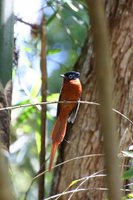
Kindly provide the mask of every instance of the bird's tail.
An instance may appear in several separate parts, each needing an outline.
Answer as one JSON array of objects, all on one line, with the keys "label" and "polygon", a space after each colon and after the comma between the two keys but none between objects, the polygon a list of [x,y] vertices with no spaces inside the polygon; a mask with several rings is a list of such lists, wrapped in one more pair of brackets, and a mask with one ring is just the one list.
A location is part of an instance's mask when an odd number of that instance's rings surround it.
[{"label": "bird's tail", "polygon": [[50,158],[49,170],[50,172],[52,168],[55,155],[57,149],[59,144],[61,143],[65,135],[67,124],[67,117],[62,117],[59,115],[53,129],[51,134],[52,142],[52,146]]},{"label": "bird's tail", "polygon": [[51,149],[50,162],[49,167],[49,171],[51,171],[53,166],[53,163],[56,151],[58,147],[58,145],[57,144],[53,144]]}]

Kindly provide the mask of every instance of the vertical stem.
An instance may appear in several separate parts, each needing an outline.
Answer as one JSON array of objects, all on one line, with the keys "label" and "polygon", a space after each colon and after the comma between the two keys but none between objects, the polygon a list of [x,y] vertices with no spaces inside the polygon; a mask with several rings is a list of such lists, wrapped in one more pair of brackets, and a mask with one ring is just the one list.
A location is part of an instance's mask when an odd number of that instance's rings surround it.
[{"label": "vertical stem", "polygon": [[[42,101],[46,101],[47,91],[47,77],[46,60],[46,33],[45,29],[46,27],[45,18],[43,17],[41,25],[41,61],[40,63],[42,83],[41,93],[42,97]],[[42,105],[41,114],[41,143],[40,160],[40,173],[45,170],[45,146],[46,128],[46,105]],[[44,174],[39,178],[38,189],[38,200],[42,200],[44,199],[45,187],[45,176]]]},{"label": "vertical stem", "polygon": [[98,87],[99,91],[100,109],[101,131],[104,137],[105,162],[107,171],[107,183],[109,191],[108,192],[108,196],[110,200],[120,200],[121,198],[121,194],[120,190],[121,186],[120,179],[120,172],[118,159],[117,155],[118,151],[117,146],[118,148],[118,137],[116,129],[115,121],[114,116],[112,112],[112,92],[113,88],[112,67],[112,62],[110,50],[109,45],[108,34],[106,22],[104,14],[104,5],[103,0],[88,0],[89,10],[91,18],[91,22],[93,35],[94,39],[94,50],[96,62],[96,71]]}]

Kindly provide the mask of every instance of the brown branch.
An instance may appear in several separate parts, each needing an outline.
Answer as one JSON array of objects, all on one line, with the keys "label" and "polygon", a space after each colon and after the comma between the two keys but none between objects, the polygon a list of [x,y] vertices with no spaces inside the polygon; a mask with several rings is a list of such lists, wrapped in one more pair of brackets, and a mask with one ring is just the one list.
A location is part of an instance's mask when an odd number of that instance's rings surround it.
[{"label": "brown branch", "polygon": [[112,61],[109,46],[108,34],[106,22],[104,14],[104,1],[100,0],[95,1],[91,0],[88,0],[89,10],[90,15],[91,19],[92,30],[94,39],[94,51],[96,59],[96,70],[97,80],[99,92],[99,98],[101,106],[100,107],[100,112],[99,112],[101,123],[101,131],[103,135],[104,139],[105,161],[107,172],[107,184],[109,189],[108,194],[109,199],[118,200],[122,199],[121,198],[121,194],[120,190],[121,186],[120,179],[120,172],[117,155],[118,151],[117,146],[118,148],[118,137],[116,129],[115,120],[112,111],[112,93],[113,83],[112,85],[113,80],[112,75]]},{"label": "brown branch", "polygon": [[[40,24],[32,24],[32,23],[27,22],[21,19],[21,18],[18,18],[16,17],[17,18],[17,21],[21,22],[22,23],[31,27],[31,33],[33,37],[36,37],[39,33],[41,33],[41,25]],[[16,52],[15,53],[16,53]],[[16,54],[15,55],[16,55]]]},{"label": "brown branch", "polygon": [[[46,61],[46,31],[45,33],[46,23],[45,18],[43,17],[41,25],[41,60],[40,64],[42,80],[41,94],[42,98],[42,102],[45,101],[46,101],[47,93],[47,78]],[[46,105],[42,105],[41,108],[42,108],[41,111],[41,142],[40,159],[40,172],[45,171],[45,147],[46,129]],[[38,187],[38,200],[42,200],[44,199],[45,187],[45,176],[44,174],[39,178]]]},{"label": "brown branch", "polygon": [[[58,104],[62,103],[60,104],[64,103],[62,104],[67,103],[77,103],[77,101],[49,101],[51,102],[46,101],[48,102],[44,101],[46,102],[32,103],[27,104],[12,106],[0,108],[0,112],[4,110],[9,110],[23,108],[32,106],[36,107],[37,105],[41,105],[54,104]],[[133,125],[133,121],[130,119],[125,115],[119,111],[113,108],[112,107],[112,111],[113,111],[118,114],[125,118],[126,119]],[[84,104],[93,105],[100,106],[100,104],[95,102],[83,101],[79,101],[80,104]]]},{"label": "brown branch", "polygon": [[[62,103],[60,104],[64,103],[62,104],[71,103],[77,103],[77,101],[68,101],[64,100],[66,101],[47,101],[36,103],[31,103],[27,104],[17,105],[6,107],[0,108],[0,111],[5,110],[10,110],[15,109],[28,107],[33,106],[37,107],[35,106],[39,105],[44,105],[51,104],[55,104]],[[82,104],[97,105],[101,105],[99,103],[86,101],[80,101],[78,102]]]},{"label": "brown branch", "polygon": [[41,30],[41,26],[39,25],[30,23],[25,21],[20,18],[17,18],[16,16],[17,21],[21,22],[22,23],[31,27],[32,28],[37,28]]}]

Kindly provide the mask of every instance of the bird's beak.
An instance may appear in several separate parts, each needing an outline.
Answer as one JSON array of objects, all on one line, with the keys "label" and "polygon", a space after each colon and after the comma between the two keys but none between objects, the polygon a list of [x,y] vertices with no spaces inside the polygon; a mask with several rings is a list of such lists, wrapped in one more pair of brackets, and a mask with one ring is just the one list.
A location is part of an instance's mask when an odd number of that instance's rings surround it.
[{"label": "bird's beak", "polygon": [[64,74],[59,75],[64,78],[65,77]]}]

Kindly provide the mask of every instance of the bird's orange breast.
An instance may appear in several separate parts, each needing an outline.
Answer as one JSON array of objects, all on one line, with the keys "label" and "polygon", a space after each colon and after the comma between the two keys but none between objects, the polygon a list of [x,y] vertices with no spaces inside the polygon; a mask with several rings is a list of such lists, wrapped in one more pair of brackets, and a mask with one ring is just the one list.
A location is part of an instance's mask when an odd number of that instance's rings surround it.
[{"label": "bird's orange breast", "polygon": [[[75,79],[77,80],[64,80],[64,82],[61,93],[61,96],[60,100],[62,101],[66,100],[67,101],[78,101],[80,99],[82,91],[82,87],[79,79]],[[60,112],[62,109],[65,113],[66,112],[70,113],[73,108],[75,107],[76,103],[70,103],[72,104],[68,103],[69,104],[65,103],[67,104],[61,104],[60,107]]]},{"label": "bird's orange breast", "polygon": [[61,94],[62,92],[61,99],[62,100],[74,100],[72,101],[77,100],[80,98],[82,91],[82,87],[79,79],[75,79],[77,80],[70,80],[70,81],[68,80],[64,80],[63,88],[62,89]]}]

